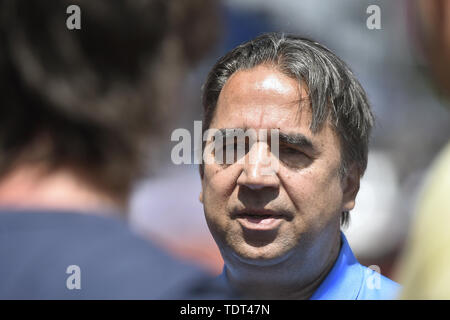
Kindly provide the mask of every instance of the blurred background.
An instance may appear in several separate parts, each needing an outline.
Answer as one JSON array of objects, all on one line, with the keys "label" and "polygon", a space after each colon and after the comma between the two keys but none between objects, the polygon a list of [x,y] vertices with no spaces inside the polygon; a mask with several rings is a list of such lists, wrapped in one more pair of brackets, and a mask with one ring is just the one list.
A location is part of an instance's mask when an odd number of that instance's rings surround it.
[{"label": "blurred background", "polygon": [[[211,27],[215,43],[209,43],[213,48],[208,55],[188,70],[174,99],[174,119],[163,128],[164,133],[152,145],[152,156],[158,157],[151,163],[152,174],[151,179],[141,181],[135,188],[130,206],[132,226],[145,237],[155,240],[175,254],[207,268],[214,274],[221,272],[223,262],[207,227],[199,200],[200,184],[197,165],[173,165],[170,156],[171,148],[178,143],[169,141],[171,132],[177,128],[186,128],[193,133],[194,121],[202,119],[201,86],[210,68],[218,58],[235,46],[264,32],[275,31],[294,33],[317,40],[333,51],[349,65],[367,92],[377,120],[370,148],[368,169],[362,180],[356,207],[351,213],[350,225],[344,231],[358,259],[365,265],[378,265],[385,276],[394,277],[393,271],[402,251],[424,177],[432,161],[450,138],[450,112],[445,106],[448,102],[441,97],[429,77],[423,52],[418,44],[419,35],[415,23],[417,16],[412,1],[366,0],[277,0],[222,0],[206,9],[212,11],[196,15],[196,9],[205,11],[205,7],[193,7],[192,19],[183,23],[195,24],[197,18],[214,17]],[[381,8],[381,29],[369,30],[365,22],[371,14],[365,11],[373,3]],[[195,41],[192,35],[186,35],[186,40]]]}]

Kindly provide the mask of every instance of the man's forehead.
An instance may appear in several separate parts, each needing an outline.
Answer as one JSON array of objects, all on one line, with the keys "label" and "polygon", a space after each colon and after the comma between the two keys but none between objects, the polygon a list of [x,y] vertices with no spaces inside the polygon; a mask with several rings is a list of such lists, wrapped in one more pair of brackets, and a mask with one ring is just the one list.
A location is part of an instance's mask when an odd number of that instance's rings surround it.
[{"label": "man's forehead", "polygon": [[308,99],[308,90],[305,82],[289,76],[281,72],[272,66],[266,65],[260,65],[253,68],[239,70],[232,74],[223,87],[219,96],[219,102],[227,103],[238,103],[246,100],[250,97],[255,101],[266,101],[279,100],[285,102],[291,102]]},{"label": "man's forehead", "polygon": [[309,130],[312,119],[311,111],[305,109],[297,103],[292,103],[290,108],[280,108],[280,106],[266,105],[247,105],[236,108],[231,108],[222,113],[217,112],[213,127],[220,128],[241,128],[264,129],[279,129],[286,132],[297,132],[301,127]]},{"label": "man's forehead", "polygon": [[241,70],[232,75],[223,88],[220,94],[214,119],[217,125],[222,125],[238,127],[259,128],[275,129],[281,126],[288,130],[300,126],[309,126],[311,122],[311,111],[309,103],[306,85],[301,83],[297,80],[281,73],[273,67],[265,66],[259,66],[254,68],[246,70]]}]

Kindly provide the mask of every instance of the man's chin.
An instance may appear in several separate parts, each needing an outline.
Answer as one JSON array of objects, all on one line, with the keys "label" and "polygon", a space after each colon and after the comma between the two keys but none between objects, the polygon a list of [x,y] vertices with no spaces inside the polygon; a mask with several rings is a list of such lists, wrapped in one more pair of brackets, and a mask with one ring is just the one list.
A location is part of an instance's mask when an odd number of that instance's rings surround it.
[{"label": "man's chin", "polygon": [[242,247],[231,251],[233,259],[245,264],[249,265],[260,266],[271,266],[279,264],[283,262],[288,259],[291,254],[292,250],[282,250],[273,246],[255,247],[246,244]]}]

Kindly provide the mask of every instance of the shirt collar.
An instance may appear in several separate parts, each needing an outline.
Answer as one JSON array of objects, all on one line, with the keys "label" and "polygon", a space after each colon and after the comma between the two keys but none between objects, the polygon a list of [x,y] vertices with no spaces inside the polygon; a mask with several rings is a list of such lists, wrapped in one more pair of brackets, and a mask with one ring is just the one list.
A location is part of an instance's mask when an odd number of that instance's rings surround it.
[{"label": "shirt collar", "polygon": [[364,275],[361,266],[355,257],[344,234],[341,231],[341,243],[342,243],[339,255],[333,267],[327,276],[310,298],[312,300],[329,300],[346,299],[353,300],[357,298],[363,281],[364,281]]}]

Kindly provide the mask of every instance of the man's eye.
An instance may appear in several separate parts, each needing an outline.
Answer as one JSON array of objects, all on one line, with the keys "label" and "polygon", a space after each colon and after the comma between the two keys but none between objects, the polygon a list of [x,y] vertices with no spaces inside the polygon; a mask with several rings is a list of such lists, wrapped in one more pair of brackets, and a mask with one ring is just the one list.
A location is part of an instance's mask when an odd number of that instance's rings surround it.
[{"label": "man's eye", "polygon": [[298,149],[292,147],[286,146],[279,146],[279,158],[282,163],[291,168],[298,169],[307,167],[314,160],[305,153]]},{"label": "man's eye", "polygon": [[285,146],[285,147],[280,146],[280,153],[292,155],[306,155],[303,152],[297,149],[290,147]]}]

